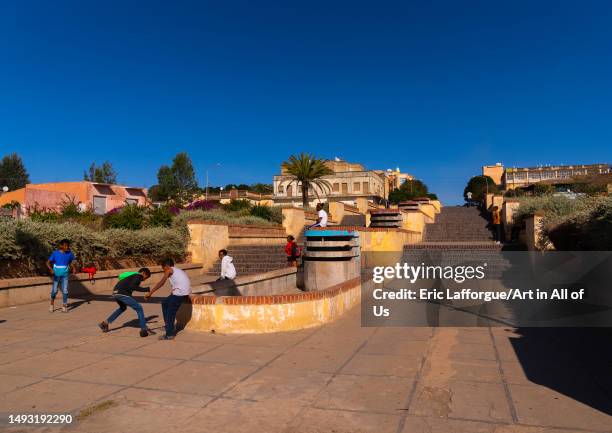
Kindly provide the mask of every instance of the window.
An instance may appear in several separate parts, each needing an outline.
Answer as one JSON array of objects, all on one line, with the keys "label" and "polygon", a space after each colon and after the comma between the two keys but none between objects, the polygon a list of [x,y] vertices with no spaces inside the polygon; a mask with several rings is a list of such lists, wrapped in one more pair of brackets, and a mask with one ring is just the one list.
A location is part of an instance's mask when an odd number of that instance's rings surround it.
[{"label": "window", "polygon": [[358,182],[354,182],[353,185],[353,192],[360,192],[361,188],[361,184]]},{"label": "window", "polygon": [[335,193],[338,193],[340,189],[340,187],[339,183],[333,183],[333,187],[332,191]]},{"label": "window", "polygon": [[342,183],[342,194],[348,194],[348,183]]},{"label": "window", "polygon": [[571,170],[559,170],[558,175],[558,177],[563,178],[567,178],[571,177]]},{"label": "window", "polygon": [[293,189],[291,185],[287,186],[287,195],[288,197],[292,197],[293,195]]},{"label": "window", "polygon": [[543,171],[541,174],[541,176],[542,180],[551,179],[554,177],[552,172],[550,171]]},{"label": "window", "polygon": [[106,213],[106,197],[102,196],[94,196],[93,199],[93,205],[94,213],[98,215],[102,215]]},{"label": "window", "polygon": [[125,202],[126,202],[127,205],[134,205],[138,204],[138,200],[136,199],[130,198],[126,198]]},{"label": "window", "polygon": [[367,182],[363,182],[363,193],[369,193],[369,183]]},{"label": "window", "polygon": [[515,180],[518,181],[522,181],[526,180],[527,174],[526,172],[516,172],[515,175]]},{"label": "window", "polygon": [[284,195],[284,188],[283,186],[279,186],[278,189],[278,193],[282,195],[283,193]]}]

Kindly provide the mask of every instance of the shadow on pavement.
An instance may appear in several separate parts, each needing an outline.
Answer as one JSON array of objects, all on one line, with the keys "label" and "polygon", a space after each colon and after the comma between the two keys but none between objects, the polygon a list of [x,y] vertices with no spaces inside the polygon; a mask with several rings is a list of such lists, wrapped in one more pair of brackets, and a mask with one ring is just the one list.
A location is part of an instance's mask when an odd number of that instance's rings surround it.
[{"label": "shadow on pavement", "polygon": [[[111,328],[109,332],[117,331],[121,329],[130,327],[131,328],[136,328],[140,329],[140,327],[139,322],[137,318],[130,320],[117,327]],[[160,316],[156,315],[151,315],[145,317],[147,324],[151,323],[153,319],[156,319]]]},{"label": "shadow on pavement", "polygon": [[519,328],[514,331],[521,337],[509,339],[527,378],[533,383],[547,387],[609,415],[612,415],[612,330],[605,328]]}]

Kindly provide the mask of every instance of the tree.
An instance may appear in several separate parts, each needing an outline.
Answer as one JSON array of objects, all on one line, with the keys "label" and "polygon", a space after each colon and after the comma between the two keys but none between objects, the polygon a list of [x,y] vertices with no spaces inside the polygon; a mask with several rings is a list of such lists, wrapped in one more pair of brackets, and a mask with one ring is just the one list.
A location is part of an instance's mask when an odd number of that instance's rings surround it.
[{"label": "tree", "polygon": [[117,184],[117,174],[110,162],[106,161],[100,166],[96,166],[95,161],[90,165],[89,170],[84,172],[84,180],[92,182],[108,184]]},{"label": "tree", "polygon": [[499,189],[492,178],[488,176],[481,175],[479,176],[475,176],[470,179],[464,189],[464,198],[467,202],[467,193],[470,192],[472,193],[472,201],[480,201],[484,200],[486,192],[493,193],[498,193]]},{"label": "tree", "polygon": [[192,161],[190,157],[186,153],[182,152],[175,156],[171,166],[162,165],[157,173],[158,183],[155,187],[155,198],[160,201],[173,201],[179,204],[183,204],[191,200],[198,190],[198,186]]},{"label": "tree", "polygon": [[5,186],[9,188],[11,191],[25,187],[30,181],[26,168],[20,156],[16,152],[3,157],[0,163],[0,189]]},{"label": "tree", "polygon": [[308,205],[308,193],[311,188],[318,197],[317,189],[314,187],[318,187],[321,191],[330,190],[332,185],[321,177],[334,173],[330,168],[325,165],[325,159],[319,159],[312,155],[302,153],[297,156],[291,155],[288,160],[282,163],[282,167],[288,175],[292,178],[289,185],[294,183],[302,188],[302,202],[305,209]]},{"label": "tree", "polygon": [[433,199],[437,199],[436,195],[429,193],[427,184],[417,179],[411,179],[405,181],[402,185],[389,193],[389,202],[396,203],[422,197],[428,197]]},{"label": "tree", "polygon": [[262,194],[271,194],[273,191],[273,186],[270,184],[257,183],[250,186],[249,189],[251,191]]}]

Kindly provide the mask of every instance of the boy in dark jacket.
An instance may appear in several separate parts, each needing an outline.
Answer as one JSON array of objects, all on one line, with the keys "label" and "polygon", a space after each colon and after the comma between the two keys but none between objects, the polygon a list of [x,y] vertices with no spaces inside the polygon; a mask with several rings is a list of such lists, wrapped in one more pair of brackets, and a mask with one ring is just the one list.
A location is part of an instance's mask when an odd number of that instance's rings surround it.
[{"label": "boy in dark jacket", "polygon": [[142,307],[132,296],[132,291],[145,292],[149,292],[149,289],[140,287],[141,282],[149,278],[151,274],[149,268],[141,268],[138,272],[128,273],[124,273],[119,276],[119,281],[115,286],[113,292],[113,296],[119,307],[110,315],[106,321],[101,322],[98,326],[105,332],[109,332],[109,324],[119,317],[124,312],[128,306],[135,310],[138,316],[140,327],[140,336],[144,337],[148,336],[147,324]]}]

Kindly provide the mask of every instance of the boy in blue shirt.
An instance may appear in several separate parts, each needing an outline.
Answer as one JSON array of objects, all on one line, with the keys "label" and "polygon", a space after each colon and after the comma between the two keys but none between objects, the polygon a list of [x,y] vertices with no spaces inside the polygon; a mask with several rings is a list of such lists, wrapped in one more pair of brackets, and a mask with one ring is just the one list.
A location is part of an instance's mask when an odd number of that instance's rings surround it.
[{"label": "boy in blue shirt", "polygon": [[75,256],[70,250],[70,242],[67,238],[60,241],[59,249],[53,251],[46,264],[52,276],[53,280],[52,288],[50,296],[50,301],[49,312],[54,312],[54,301],[57,294],[58,285],[61,283],[63,302],[62,311],[66,313],[68,310],[68,283],[70,272],[70,268],[72,268],[73,273],[76,273],[75,262]]}]

